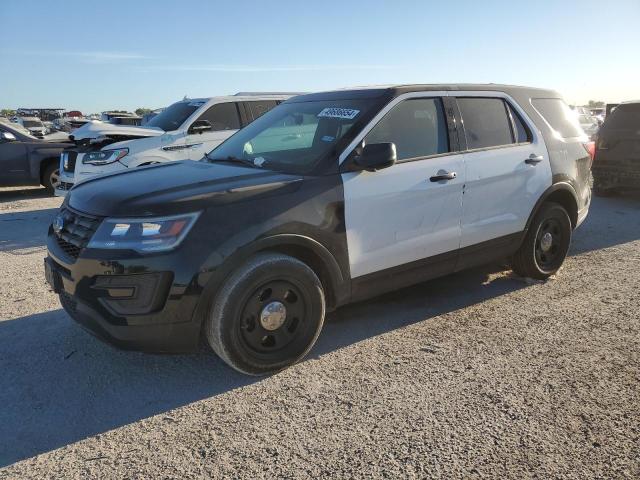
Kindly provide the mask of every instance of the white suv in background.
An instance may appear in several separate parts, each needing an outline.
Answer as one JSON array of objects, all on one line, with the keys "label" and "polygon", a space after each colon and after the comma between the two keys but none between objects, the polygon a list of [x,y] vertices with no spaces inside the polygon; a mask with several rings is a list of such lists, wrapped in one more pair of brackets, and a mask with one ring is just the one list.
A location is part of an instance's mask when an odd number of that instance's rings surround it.
[{"label": "white suv in background", "polygon": [[114,125],[100,122],[91,122],[78,129],[70,137],[76,145],[61,154],[60,168],[61,180],[55,195],[64,196],[73,185],[98,175],[102,175],[145,165],[180,160],[198,160],[235,132],[294,94],[290,93],[239,93],[233,96],[187,99],[172,104],[143,127]]}]

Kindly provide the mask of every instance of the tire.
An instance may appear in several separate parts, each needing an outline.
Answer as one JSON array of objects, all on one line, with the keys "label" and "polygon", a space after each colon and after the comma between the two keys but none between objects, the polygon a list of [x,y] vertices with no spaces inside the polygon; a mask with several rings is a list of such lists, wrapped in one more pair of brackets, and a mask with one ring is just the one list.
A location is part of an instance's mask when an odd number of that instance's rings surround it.
[{"label": "tire", "polygon": [[52,163],[45,168],[43,172],[41,181],[43,185],[49,194],[55,194],[55,187],[60,184],[59,176],[60,178],[59,169],[59,165],[55,163]]},{"label": "tire", "polygon": [[251,258],[228,277],[215,297],[204,327],[207,340],[211,348],[220,358],[237,371],[251,375],[263,375],[279,371],[295,363],[305,356],[316,342],[323,325],[325,314],[325,297],[321,282],[311,268],[304,263],[292,257],[276,253],[260,253]]},{"label": "tire", "polygon": [[564,262],[571,242],[572,228],[571,222],[568,214],[564,208],[558,204],[550,202],[544,204],[536,214],[519,249],[513,257],[512,266],[514,272],[521,276],[544,280],[557,272]]}]

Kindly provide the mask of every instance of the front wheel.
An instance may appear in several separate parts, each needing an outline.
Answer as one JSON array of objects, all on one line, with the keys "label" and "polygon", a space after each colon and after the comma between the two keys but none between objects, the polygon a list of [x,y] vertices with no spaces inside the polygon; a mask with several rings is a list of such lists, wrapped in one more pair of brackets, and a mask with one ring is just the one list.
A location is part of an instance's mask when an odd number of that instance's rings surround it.
[{"label": "front wheel", "polygon": [[570,219],[566,211],[561,205],[549,202],[543,205],[540,211],[536,214],[521,246],[514,256],[512,264],[513,271],[521,276],[543,280],[556,273],[564,262],[571,242],[572,228]]},{"label": "front wheel", "polygon": [[321,283],[314,271],[304,263],[292,257],[276,253],[262,253],[253,257],[231,274],[216,296],[204,327],[208,343],[217,355],[233,368],[245,374],[260,375],[276,372],[293,364],[305,356],[315,343],[323,325],[325,313],[325,298]]},{"label": "front wheel", "polygon": [[49,194],[55,193],[55,189],[60,185],[60,176],[59,167],[55,162],[46,167],[43,172],[41,181],[43,186],[44,186]]}]

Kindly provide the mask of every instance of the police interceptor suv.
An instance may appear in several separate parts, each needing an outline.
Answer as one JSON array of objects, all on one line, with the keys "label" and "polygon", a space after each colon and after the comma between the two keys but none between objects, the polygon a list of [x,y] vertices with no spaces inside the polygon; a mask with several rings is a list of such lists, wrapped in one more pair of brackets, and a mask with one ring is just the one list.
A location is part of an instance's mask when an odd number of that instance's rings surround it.
[{"label": "police interceptor suv", "polygon": [[277,371],[301,359],[315,343],[329,309],[507,256],[518,274],[543,280],[560,269],[569,247],[573,230],[586,218],[591,196],[589,185],[592,145],[558,93],[546,90],[498,85],[405,85],[315,93],[289,99],[248,125],[212,151],[200,162],[188,161],[162,164],[88,180],[72,189],[49,231],[45,275],[70,316],[96,335],[121,347],[154,351],[193,351],[203,337],[222,359],[241,372],[257,375]]}]

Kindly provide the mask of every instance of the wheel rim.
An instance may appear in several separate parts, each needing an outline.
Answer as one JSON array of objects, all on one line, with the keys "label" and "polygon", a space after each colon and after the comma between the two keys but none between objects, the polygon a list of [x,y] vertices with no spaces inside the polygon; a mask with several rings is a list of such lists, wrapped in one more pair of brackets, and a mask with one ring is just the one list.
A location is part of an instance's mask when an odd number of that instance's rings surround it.
[{"label": "wheel rim", "polygon": [[305,333],[304,319],[308,311],[307,300],[301,288],[288,280],[273,280],[262,285],[251,294],[245,302],[242,310],[239,324],[240,336],[245,347],[256,353],[269,356],[280,353],[303,338]]},{"label": "wheel rim", "polygon": [[555,218],[545,219],[541,224],[536,236],[535,249],[535,256],[538,266],[543,270],[551,270],[557,267],[558,263],[563,257],[564,236],[561,223]]},{"label": "wheel rim", "polygon": [[49,181],[51,185],[54,189],[59,186],[60,182],[60,179],[59,170],[54,170],[51,174],[49,178]]}]

